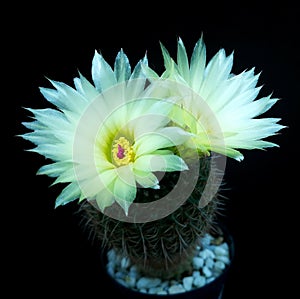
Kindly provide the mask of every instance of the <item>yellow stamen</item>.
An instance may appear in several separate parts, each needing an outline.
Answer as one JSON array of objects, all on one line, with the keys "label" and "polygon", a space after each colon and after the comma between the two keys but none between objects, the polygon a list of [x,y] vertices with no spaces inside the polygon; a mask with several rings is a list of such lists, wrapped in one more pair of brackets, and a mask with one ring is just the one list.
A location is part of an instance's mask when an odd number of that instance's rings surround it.
[{"label": "yellow stamen", "polygon": [[116,165],[118,166],[127,165],[134,160],[134,152],[132,147],[129,142],[125,137],[121,137],[116,140],[114,140],[112,147],[112,151],[113,159]]}]

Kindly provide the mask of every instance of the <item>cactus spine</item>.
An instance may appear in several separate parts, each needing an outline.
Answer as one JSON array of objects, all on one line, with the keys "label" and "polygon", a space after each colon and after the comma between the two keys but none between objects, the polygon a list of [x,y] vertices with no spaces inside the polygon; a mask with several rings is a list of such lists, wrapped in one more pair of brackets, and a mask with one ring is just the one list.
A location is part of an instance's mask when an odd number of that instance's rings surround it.
[{"label": "cactus spine", "polygon": [[[177,277],[183,273],[191,271],[192,261],[196,247],[199,243],[200,238],[212,227],[219,209],[219,197],[217,193],[210,202],[204,208],[199,208],[199,200],[206,184],[211,167],[212,159],[208,158],[200,158],[199,174],[196,186],[187,200],[171,214],[161,219],[144,223],[132,223],[119,221],[108,216],[95,209],[91,204],[86,202],[81,205],[80,210],[83,214],[84,223],[86,228],[93,233],[97,241],[100,241],[102,246],[109,248],[114,248],[119,254],[129,257],[131,261],[135,264],[144,275],[168,279],[173,277]],[[178,173],[174,172],[170,172],[165,174],[160,190],[139,189],[137,196],[136,201],[145,202],[153,200],[157,195],[162,196],[177,183]],[[189,175],[185,176],[188,180]]]}]

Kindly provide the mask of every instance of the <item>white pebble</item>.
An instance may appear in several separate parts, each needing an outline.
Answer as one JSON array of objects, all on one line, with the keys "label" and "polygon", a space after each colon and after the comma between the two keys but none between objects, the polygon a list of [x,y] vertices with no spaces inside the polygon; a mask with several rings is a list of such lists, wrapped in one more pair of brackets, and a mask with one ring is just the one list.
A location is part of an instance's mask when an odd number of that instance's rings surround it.
[{"label": "white pebble", "polygon": [[230,262],[229,257],[225,256],[216,256],[216,260],[224,262],[225,264],[229,264]]},{"label": "white pebble", "polygon": [[132,265],[129,270],[131,273],[137,273],[138,270],[136,266],[134,265]]},{"label": "white pebble", "polygon": [[189,277],[184,277],[182,281],[183,282],[183,286],[186,291],[188,291],[192,289],[193,282],[194,278],[191,276],[187,276]]},{"label": "white pebble", "polygon": [[161,283],[161,287],[165,289],[165,288],[169,287],[169,281],[164,281]]},{"label": "white pebble", "polygon": [[204,265],[204,258],[198,257],[194,257],[193,260],[193,265],[194,269],[198,270],[199,269]]},{"label": "white pebble", "polygon": [[207,234],[205,236],[201,238],[201,243],[203,247],[205,247],[209,246],[211,242],[213,239],[213,237],[211,235]]},{"label": "white pebble", "polygon": [[137,286],[138,289],[148,288],[152,288],[156,287],[161,283],[161,279],[157,278],[141,277],[137,282],[136,286]]},{"label": "white pebble", "polygon": [[205,248],[207,249],[205,249],[200,252],[199,251],[199,256],[203,258],[203,259],[210,258],[214,259],[215,257],[215,255],[213,251],[209,249]]},{"label": "white pebble", "polygon": [[204,275],[206,276],[204,277],[211,277],[213,273],[212,272],[207,266],[204,266],[202,270]]},{"label": "white pebble", "polygon": [[230,262],[229,245],[225,242],[219,245],[215,245],[210,241],[215,240],[211,235],[206,235],[196,248],[196,252],[191,264],[194,267],[192,275],[175,280],[175,279],[162,281],[160,278],[146,277],[147,276],[142,277],[140,272],[136,265],[132,264],[129,258],[122,256],[112,249],[107,252],[107,272],[119,283],[124,286],[138,291],[144,293],[162,295],[182,293],[204,286],[218,277]]},{"label": "white pebble", "polygon": [[108,251],[107,254],[108,261],[115,261],[116,257],[116,253],[114,249],[112,249]]},{"label": "white pebble", "polygon": [[121,268],[123,269],[127,269],[130,265],[130,260],[128,258],[124,257],[123,257],[121,261]]},{"label": "white pebble", "polygon": [[218,247],[220,247],[224,249],[228,252],[229,252],[229,245],[225,242],[223,243]]},{"label": "white pebble", "polygon": [[130,276],[132,275],[128,275],[124,277],[124,280],[128,286],[132,288],[135,287],[136,283],[136,277]]},{"label": "white pebble", "polygon": [[123,279],[125,276],[124,272],[121,272],[119,271],[115,273],[115,277],[118,278],[119,278]]},{"label": "white pebble", "polygon": [[206,280],[206,284],[207,284],[213,281],[214,279],[215,281],[215,277],[211,277]]},{"label": "white pebble", "polygon": [[162,287],[153,287],[155,288],[150,288],[148,291],[149,294],[156,294],[162,291],[164,291]]},{"label": "white pebble", "polygon": [[173,280],[170,281],[170,285],[176,285],[180,283],[178,281],[173,279]]},{"label": "white pebble", "polygon": [[114,271],[115,264],[112,262],[108,262],[107,265],[107,273],[108,271],[109,275],[114,276],[115,270]]},{"label": "white pebble", "polygon": [[124,279],[125,277],[125,272],[124,272],[119,271],[115,273],[115,277],[118,278]]},{"label": "white pebble", "polygon": [[131,269],[131,267],[128,273],[128,275],[135,278],[136,279],[140,277],[140,276],[139,272],[135,269]]},{"label": "white pebble", "polygon": [[169,289],[169,294],[174,294],[181,293],[185,292],[185,290],[183,286],[181,285],[183,284],[179,284],[177,285],[172,285]]},{"label": "white pebble", "polygon": [[206,280],[205,277],[201,276],[199,276],[195,278],[193,282],[193,284],[197,287],[201,287],[205,285],[206,284]]},{"label": "white pebble", "polygon": [[226,256],[228,255],[228,251],[223,248],[219,246],[218,246],[214,248],[214,252],[216,256]]},{"label": "white pebble", "polygon": [[158,295],[167,295],[168,294],[167,291],[163,290],[156,293]]},{"label": "white pebble", "polygon": [[214,269],[218,271],[223,271],[221,270],[225,269],[226,266],[224,262],[220,261],[216,261],[214,265]]},{"label": "white pebble", "polygon": [[120,284],[126,287],[128,287],[126,283],[123,279],[119,278],[116,278],[116,281]]},{"label": "white pebble", "polygon": [[214,261],[212,258],[207,258],[205,262],[205,266],[209,268],[210,269],[212,269],[214,265],[215,262]]}]

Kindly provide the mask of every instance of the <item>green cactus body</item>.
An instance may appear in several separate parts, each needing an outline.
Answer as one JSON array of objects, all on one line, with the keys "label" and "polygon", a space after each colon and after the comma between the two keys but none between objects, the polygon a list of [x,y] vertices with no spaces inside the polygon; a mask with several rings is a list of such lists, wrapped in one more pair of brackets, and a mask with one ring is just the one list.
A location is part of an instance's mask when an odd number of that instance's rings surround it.
[{"label": "green cactus body", "polygon": [[[80,209],[84,216],[86,228],[92,231],[97,240],[102,242],[102,244],[108,248],[113,248],[120,254],[129,258],[138,268],[140,272],[147,276],[158,277],[163,279],[167,279],[179,277],[183,273],[190,273],[192,270],[192,259],[195,254],[196,246],[199,245],[200,238],[211,229],[216,218],[217,212],[219,209],[219,197],[216,193],[212,200],[202,208],[199,208],[199,200],[206,185],[209,173],[211,169],[212,159],[208,158],[201,158],[200,161],[199,173],[196,185],[193,191],[186,201],[173,212],[169,215],[161,219],[144,223],[136,223],[122,222],[112,218],[97,210],[90,203],[83,203]],[[175,172],[166,173],[161,183],[161,189],[157,190],[139,189],[136,200],[138,202],[147,202],[163,196],[173,188],[177,181],[179,174]],[[186,180],[189,180],[189,170],[186,173]]]}]

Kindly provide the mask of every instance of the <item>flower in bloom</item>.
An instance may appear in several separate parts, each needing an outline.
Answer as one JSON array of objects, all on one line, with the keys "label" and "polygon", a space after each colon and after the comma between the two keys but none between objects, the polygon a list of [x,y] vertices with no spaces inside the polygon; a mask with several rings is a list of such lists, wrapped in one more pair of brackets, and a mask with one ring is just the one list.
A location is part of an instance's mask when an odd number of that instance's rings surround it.
[{"label": "flower in bloom", "polygon": [[147,64],[146,57],[139,62],[132,71],[127,57],[122,49],[116,57],[113,69],[97,51],[92,60],[92,76],[93,84],[80,74],[74,81],[75,89],[63,83],[50,80],[55,89],[49,88],[40,88],[41,92],[46,99],[58,109],[27,109],[34,114],[34,121],[23,123],[31,132],[20,135],[36,145],[32,151],[44,156],[53,162],[43,166],[39,169],[38,174],[43,174],[55,178],[54,183],[68,183],[56,200],[56,206],[63,205],[77,199],[81,201],[86,199],[97,203],[98,208],[102,211],[116,202],[122,207],[126,214],[136,195],[137,188],[159,188],[159,181],[153,172],[160,171],[180,171],[188,169],[185,162],[171,150],[176,146],[186,142],[190,135],[181,128],[169,125],[170,121],[169,115],[173,105],[171,101],[148,97],[146,80],[140,64]]},{"label": "flower in bloom", "polygon": [[177,102],[185,111],[180,111],[177,106],[173,112],[176,116],[177,122],[195,135],[194,142],[202,153],[207,154],[211,151],[216,152],[241,161],[244,155],[238,149],[261,149],[278,145],[263,139],[275,134],[285,126],[278,124],[281,118],[263,118],[259,116],[271,108],[279,99],[269,96],[257,98],[261,87],[256,87],[260,75],[254,73],[254,68],[244,71],[239,74],[232,74],[233,58],[233,53],[227,56],[224,49],[219,50],[210,61],[206,64],[206,48],[202,36],[195,45],[190,61],[184,45],[181,39],[178,40],[177,49],[177,62],[173,60],[165,47],[161,44],[165,67],[165,71],[161,77],[148,67],[144,67],[145,73],[155,81],[159,79],[172,81],[168,90],[168,96],[177,96]]}]

